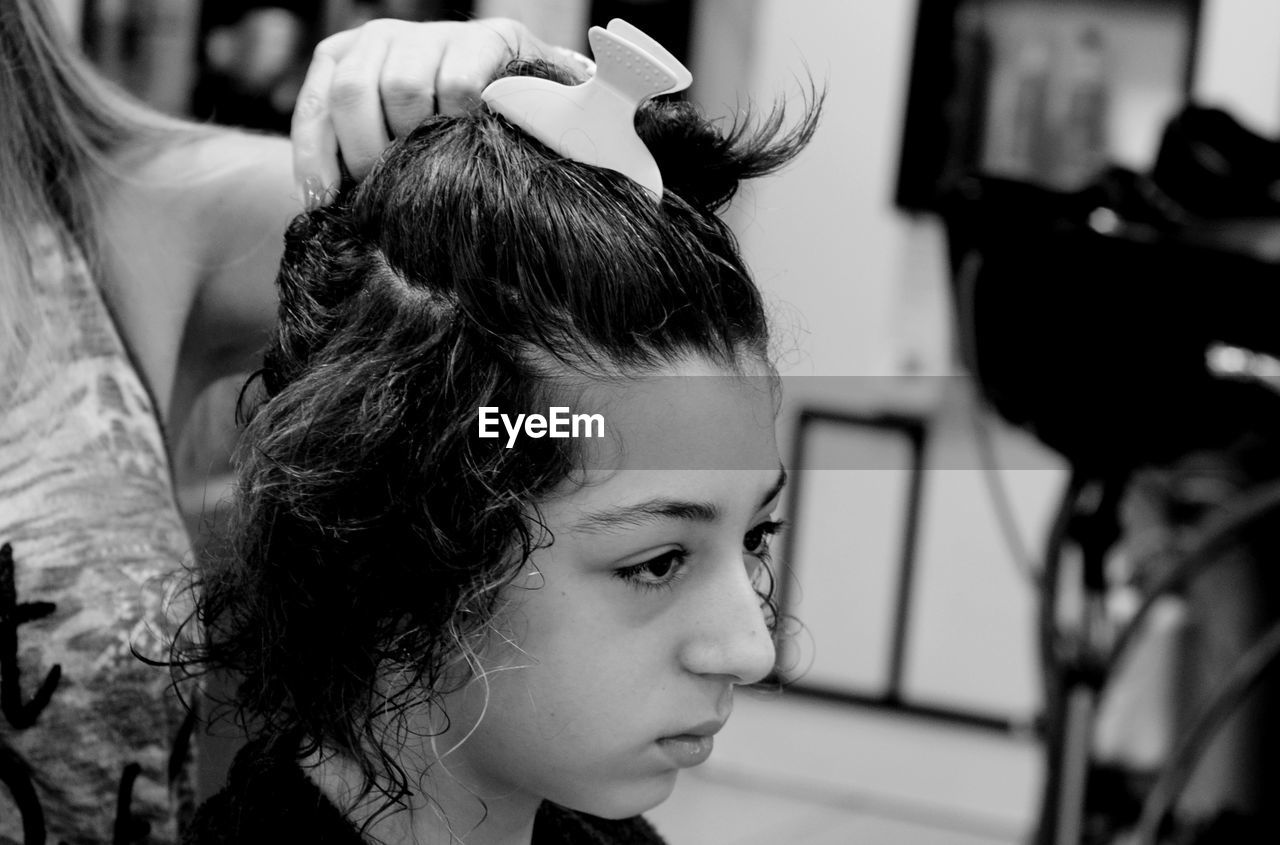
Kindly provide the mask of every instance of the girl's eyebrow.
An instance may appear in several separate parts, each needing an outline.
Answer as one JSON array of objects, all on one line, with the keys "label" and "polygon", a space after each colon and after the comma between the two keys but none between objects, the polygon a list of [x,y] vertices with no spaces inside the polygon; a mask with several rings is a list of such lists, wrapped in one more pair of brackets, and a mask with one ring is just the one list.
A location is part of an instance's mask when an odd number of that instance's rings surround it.
[{"label": "girl's eyebrow", "polygon": [[[708,502],[656,498],[637,504],[607,509],[589,514],[574,524],[572,531],[576,533],[602,533],[622,527],[634,527],[661,519],[675,519],[700,522],[714,522],[720,517],[718,506]],[[777,497],[787,482],[787,471],[780,466],[776,481],[760,502],[761,508]]]}]

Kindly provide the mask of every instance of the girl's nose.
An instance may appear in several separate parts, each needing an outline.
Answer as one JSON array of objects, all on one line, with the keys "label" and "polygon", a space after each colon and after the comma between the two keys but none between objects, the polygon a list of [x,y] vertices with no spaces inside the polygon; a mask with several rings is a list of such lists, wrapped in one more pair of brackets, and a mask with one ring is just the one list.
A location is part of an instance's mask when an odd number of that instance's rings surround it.
[{"label": "girl's nose", "polygon": [[776,657],[773,639],[767,626],[763,603],[739,554],[736,560],[726,561],[720,570],[724,574],[709,581],[699,601],[681,652],[682,663],[688,671],[702,675],[726,677],[736,684],[752,684],[764,679],[773,669]]}]

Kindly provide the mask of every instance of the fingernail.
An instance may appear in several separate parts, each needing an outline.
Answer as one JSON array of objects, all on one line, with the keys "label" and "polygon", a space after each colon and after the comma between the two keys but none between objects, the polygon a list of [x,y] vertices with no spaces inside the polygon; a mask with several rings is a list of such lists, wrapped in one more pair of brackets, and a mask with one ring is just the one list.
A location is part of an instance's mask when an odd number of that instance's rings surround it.
[{"label": "fingernail", "polygon": [[305,210],[310,212],[324,205],[327,192],[319,176],[309,175],[302,181],[301,192]]}]

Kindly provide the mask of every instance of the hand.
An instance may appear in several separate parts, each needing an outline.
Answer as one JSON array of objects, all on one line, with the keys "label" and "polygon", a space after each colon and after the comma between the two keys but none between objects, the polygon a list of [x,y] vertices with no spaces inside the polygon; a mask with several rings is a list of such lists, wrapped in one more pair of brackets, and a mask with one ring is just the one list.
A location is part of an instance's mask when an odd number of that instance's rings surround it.
[{"label": "hand", "polygon": [[306,208],[325,204],[340,178],[338,150],[354,179],[363,179],[392,138],[403,136],[432,114],[459,115],[478,104],[481,89],[512,58],[556,59],[553,49],[535,37],[520,22],[497,18],[478,21],[416,23],[398,20],[376,20],[326,38],[316,48],[294,110],[291,127],[295,180]]}]

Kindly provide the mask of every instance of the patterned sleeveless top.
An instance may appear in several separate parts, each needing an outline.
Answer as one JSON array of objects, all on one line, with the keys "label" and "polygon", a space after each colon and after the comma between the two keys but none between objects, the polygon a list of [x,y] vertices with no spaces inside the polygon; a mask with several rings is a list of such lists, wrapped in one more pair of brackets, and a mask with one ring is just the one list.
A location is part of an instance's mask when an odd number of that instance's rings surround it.
[{"label": "patterned sleeveless top", "polygon": [[0,843],[176,842],[178,806],[189,802],[189,784],[176,785],[184,764],[169,759],[185,720],[166,671],[140,662],[133,652],[163,659],[165,631],[173,631],[167,597],[191,549],[175,500],[168,461],[156,411],[79,252],[48,228],[38,232],[34,263],[35,297],[49,331],[40,331],[17,371],[0,374],[0,621]]}]

